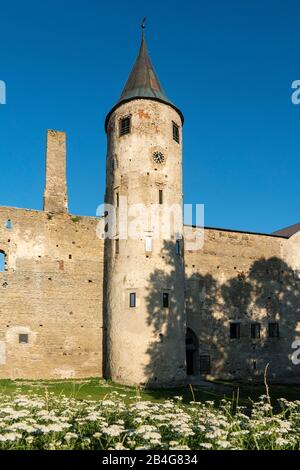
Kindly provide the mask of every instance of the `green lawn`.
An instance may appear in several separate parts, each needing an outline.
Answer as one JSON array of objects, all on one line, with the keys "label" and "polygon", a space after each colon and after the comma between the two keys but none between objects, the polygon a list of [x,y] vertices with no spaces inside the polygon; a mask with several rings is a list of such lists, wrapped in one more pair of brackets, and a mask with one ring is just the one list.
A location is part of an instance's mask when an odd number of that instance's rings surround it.
[{"label": "green lawn", "polygon": [[[75,380],[39,381],[17,380],[0,380],[0,393],[5,394],[12,394],[17,390],[24,394],[30,393],[31,391],[43,395],[47,392],[54,392],[56,396],[61,394],[71,397],[82,399],[99,400],[115,391],[126,395],[125,401],[130,402],[138,395],[142,400],[159,401],[179,395],[183,397],[183,401],[187,403],[195,398],[196,401],[201,401],[214,400],[217,402],[224,397],[236,400],[238,395],[240,404],[249,405],[251,400],[255,401],[260,395],[265,394],[265,390],[264,385],[248,385],[243,384],[219,382],[213,385],[212,389],[205,387],[197,386],[189,387],[189,386],[177,389],[167,389],[147,390],[122,386],[97,378],[87,378],[89,379]],[[271,384],[269,387],[270,396],[275,404],[277,398],[285,398],[289,400],[300,400],[300,385],[285,385]]]}]

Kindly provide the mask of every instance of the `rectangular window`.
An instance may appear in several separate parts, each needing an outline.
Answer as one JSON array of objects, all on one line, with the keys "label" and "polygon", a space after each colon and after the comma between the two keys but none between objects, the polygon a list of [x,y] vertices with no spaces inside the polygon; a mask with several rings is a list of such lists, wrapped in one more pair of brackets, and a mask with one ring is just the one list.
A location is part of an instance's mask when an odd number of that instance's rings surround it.
[{"label": "rectangular window", "polygon": [[159,204],[163,204],[163,190],[159,190]]},{"label": "rectangular window", "polygon": [[180,243],[178,239],[176,242],[176,255],[180,255]]},{"label": "rectangular window", "polygon": [[200,375],[206,375],[210,374],[211,369],[210,356],[208,355],[200,355]]},{"label": "rectangular window", "polygon": [[131,308],[136,307],[136,293],[130,293],[129,305]]},{"label": "rectangular window", "polygon": [[119,254],[119,239],[115,239],[115,253],[118,254]]},{"label": "rectangular window", "polygon": [[230,323],[230,338],[233,339],[239,339],[240,337],[240,323],[235,322],[233,323],[234,322]]},{"label": "rectangular window", "polygon": [[145,248],[146,252],[151,252],[152,250],[152,238],[150,237],[146,237],[145,242],[146,244]]},{"label": "rectangular window", "polygon": [[119,194],[117,191],[116,196],[116,207],[119,207]]},{"label": "rectangular window", "polygon": [[163,308],[169,308],[169,293],[163,293]]},{"label": "rectangular window", "polygon": [[279,324],[277,323],[269,323],[269,338],[278,338],[279,336]]},{"label": "rectangular window", "polygon": [[122,136],[130,133],[131,129],[131,119],[130,117],[126,117],[126,118],[121,119],[119,125],[119,136]]},{"label": "rectangular window", "polygon": [[251,326],[251,338],[254,339],[259,339],[260,337],[260,333],[261,327],[260,323],[252,323]]},{"label": "rectangular window", "polygon": [[28,334],[19,334],[19,342],[20,344],[24,344],[28,343]]},{"label": "rectangular window", "polygon": [[179,126],[173,122],[173,139],[178,143],[180,142],[179,131]]}]

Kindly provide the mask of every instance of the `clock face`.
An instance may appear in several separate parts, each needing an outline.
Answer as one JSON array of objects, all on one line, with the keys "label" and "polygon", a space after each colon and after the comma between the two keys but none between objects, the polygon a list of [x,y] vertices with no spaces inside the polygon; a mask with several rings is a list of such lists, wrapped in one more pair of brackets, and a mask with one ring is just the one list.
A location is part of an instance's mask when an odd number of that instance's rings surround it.
[{"label": "clock face", "polygon": [[158,151],[155,151],[153,154],[153,158],[154,162],[158,164],[162,164],[165,160],[165,157],[162,152]]}]

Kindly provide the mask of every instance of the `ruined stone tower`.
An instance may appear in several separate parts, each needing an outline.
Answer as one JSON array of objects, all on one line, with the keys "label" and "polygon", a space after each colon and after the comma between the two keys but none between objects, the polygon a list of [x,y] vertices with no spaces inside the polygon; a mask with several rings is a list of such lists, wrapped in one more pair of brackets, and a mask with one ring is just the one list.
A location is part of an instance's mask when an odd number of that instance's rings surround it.
[{"label": "ruined stone tower", "polygon": [[[131,205],[141,204],[149,210],[156,207],[159,217],[155,220],[145,217],[142,233],[135,237],[130,233],[124,238],[123,227],[117,222],[112,238],[107,238],[105,244],[104,318],[105,358],[106,376],[117,382],[131,385],[142,384],[153,386],[179,385],[185,378],[185,333],[183,241],[177,239],[182,233],[182,134],[183,116],[179,109],[168,100],[160,84],[149,57],[143,32],[139,54],[119,100],[107,116],[105,126],[107,137],[106,202],[114,206],[117,214],[124,213],[124,203],[128,205],[128,225],[136,214]],[[177,233],[169,236],[157,235],[157,229],[168,223],[162,211],[177,207]]]},{"label": "ruined stone tower", "polygon": [[63,213],[68,212],[68,204],[66,178],[66,133],[54,130],[48,130],[47,135],[46,166],[46,181],[44,195],[44,211],[54,213]]}]

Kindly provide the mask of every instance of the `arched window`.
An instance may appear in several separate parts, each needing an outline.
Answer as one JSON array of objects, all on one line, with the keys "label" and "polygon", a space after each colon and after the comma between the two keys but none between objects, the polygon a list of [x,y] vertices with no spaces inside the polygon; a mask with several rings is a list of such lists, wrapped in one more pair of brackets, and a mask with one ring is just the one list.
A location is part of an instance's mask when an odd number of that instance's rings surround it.
[{"label": "arched window", "polygon": [[2,251],[0,251],[0,272],[4,272],[5,270],[5,253]]}]

